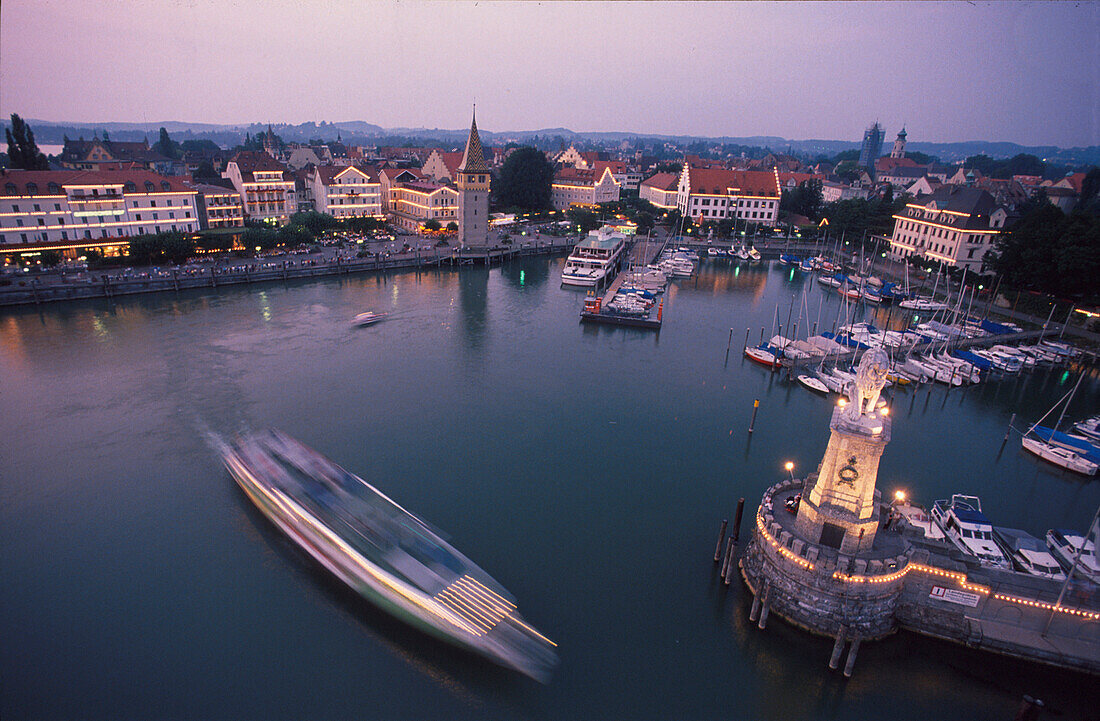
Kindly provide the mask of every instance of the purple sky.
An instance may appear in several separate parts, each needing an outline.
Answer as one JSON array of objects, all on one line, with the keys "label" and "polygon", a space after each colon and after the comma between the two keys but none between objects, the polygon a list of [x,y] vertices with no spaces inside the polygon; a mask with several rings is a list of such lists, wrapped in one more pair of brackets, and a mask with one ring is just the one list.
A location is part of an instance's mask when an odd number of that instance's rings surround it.
[{"label": "purple sky", "polygon": [[878,118],[891,139],[904,121],[911,141],[998,140],[1067,146],[1100,145],[1100,3],[640,3],[453,3],[292,0],[133,0],[4,0],[0,8],[0,112],[50,120],[91,122],[180,120],[219,123],[365,120],[384,126],[464,127],[476,99],[480,126],[493,131],[565,127],[580,131],[612,130],[717,136],[776,135],[791,138],[860,139],[864,128]]}]

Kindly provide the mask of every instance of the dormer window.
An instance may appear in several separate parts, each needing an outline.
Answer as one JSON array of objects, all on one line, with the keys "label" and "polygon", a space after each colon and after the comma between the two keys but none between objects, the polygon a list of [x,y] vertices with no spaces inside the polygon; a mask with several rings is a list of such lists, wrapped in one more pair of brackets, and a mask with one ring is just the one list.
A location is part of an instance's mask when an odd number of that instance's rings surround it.
[{"label": "dormer window", "polygon": [[171,191],[171,187],[170,183],[166,181],[162,181],[161,186],[162,190],[166,192],[170,192]]},{"label": "dormer window", "polygon": [[154,192],[155,188],[154,184],[150,181],[146,180],[144,185],[146,192]]},{"label": "dormer window", "polygon": [[5,184],[5,194],[13,195],[17,194],[17,186],[13,183],[9,182]]},{"label": "dormer window", "polygon": [[26,184],[27,193],[30,195],[38,194],[38,188],[37,184],[33,182],[30,182]]},{"label": "dormer window", "polygon": [[131,181],[127,181],[124,186],[125,192],[136,192],[137,188],[135,183]]},{"label": "dormer window", "polygon": [[61,190],[60,186],[55,182],[51,182],[47,185],[49,194],[60,194]]}]

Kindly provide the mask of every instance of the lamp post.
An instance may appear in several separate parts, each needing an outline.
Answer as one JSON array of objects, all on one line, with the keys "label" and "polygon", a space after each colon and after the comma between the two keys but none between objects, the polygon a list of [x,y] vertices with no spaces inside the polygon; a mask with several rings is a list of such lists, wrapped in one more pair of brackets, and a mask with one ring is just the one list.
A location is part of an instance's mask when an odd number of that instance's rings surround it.
[{"label": "lamp post", "polygon": [[795,481],[793,474],[794,463],[790,461],[787,461],[784,466],[789,475],[791,481]]}]

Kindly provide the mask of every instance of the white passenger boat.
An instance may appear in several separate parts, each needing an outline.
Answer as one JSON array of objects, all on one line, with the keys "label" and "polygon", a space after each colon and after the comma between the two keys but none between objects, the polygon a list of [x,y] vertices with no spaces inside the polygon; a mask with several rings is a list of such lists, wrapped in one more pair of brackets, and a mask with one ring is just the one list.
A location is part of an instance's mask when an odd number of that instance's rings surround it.
[{"label": "white passenger boat", "polygon": [[1017,571],[1040,577],[1064,581],[1065,575],[1062,568],[1042,541],[1023,530],[1001,527],[996,527],[993,531],[994,540],[1009,559]]},{"label": "white passenger boat", "polygon": [[1024,437],[1021,441],[1022,447],[1026,450],[1053,464],[1068,470],[1086,475],[1097,475],[1098,465],[1075,452],[1067,448],[1049,443],[1036,438]]},{"label": "white passenger boat", "polygon": [[976,557],[984,565],[1009,570],[1010,564],[993,539],[992,534],[992,525],[981,511],[980,501],[977,497],[955,494],[950,500],[944,499],[935,501],[930,516],[943,532],[947,540],[964,553]]},{"label": "white passenger boat", "polygon": [[269,520],[331,573],[381,609],[436,637],[482,655],[498,664],[546,682],[558,660],[552,642],[527,624],[518,612],[515,600],[499,583],[441,538],[431,527],[362,479],[281,432],[272,430],[242,436],[232,443],[215,440],[225,464],[239,486]]},{"label": "white passenger boat", "polygon": [[360,313],[355,316],[353,320],[353,323],[358,326],[367,326],[378,322],[384,319],[388,315],[385,313],[369,312]]},{"label": "white passenger boat", "polygon": [[943,303],[935,301],[927,297],[920,297],[901,301],[898,306],[904,309],[929,312],[932,312],[949,309],[947,305]]},{"label": "white passenger boat", "polygon": [[604,226],[597,231],[593,231],[576,245],[567,259],[562,272],[562,285],[568,285],[592,287],[609,280],[609,275],[616,270],[625,249],[626,236],[609,226]]},{"label": "white passenger boat", "polygon": [[1093,539],[1087,538],[1079,533],[1071,530],[1057,529],[1052,529],[1047,531],[1046,538],[1047,544],[1052,554],[1067,573],[1077,564],[1073,572],[1075,578],[1084,577],[1100,585],[1100,567],[1097,562],[1095,543]]}]

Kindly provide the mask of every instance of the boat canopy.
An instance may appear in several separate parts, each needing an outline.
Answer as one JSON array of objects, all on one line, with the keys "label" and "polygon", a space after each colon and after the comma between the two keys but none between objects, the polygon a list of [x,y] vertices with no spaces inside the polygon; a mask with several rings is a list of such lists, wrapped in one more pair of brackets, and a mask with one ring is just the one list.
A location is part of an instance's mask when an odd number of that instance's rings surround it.
[{"label": "boat canopy", "polygon": [[987,320],[981,320],[979,323],[980,328],[990,333],[1000,335],[1014,333],[1013,329],[1006,325]]}]

